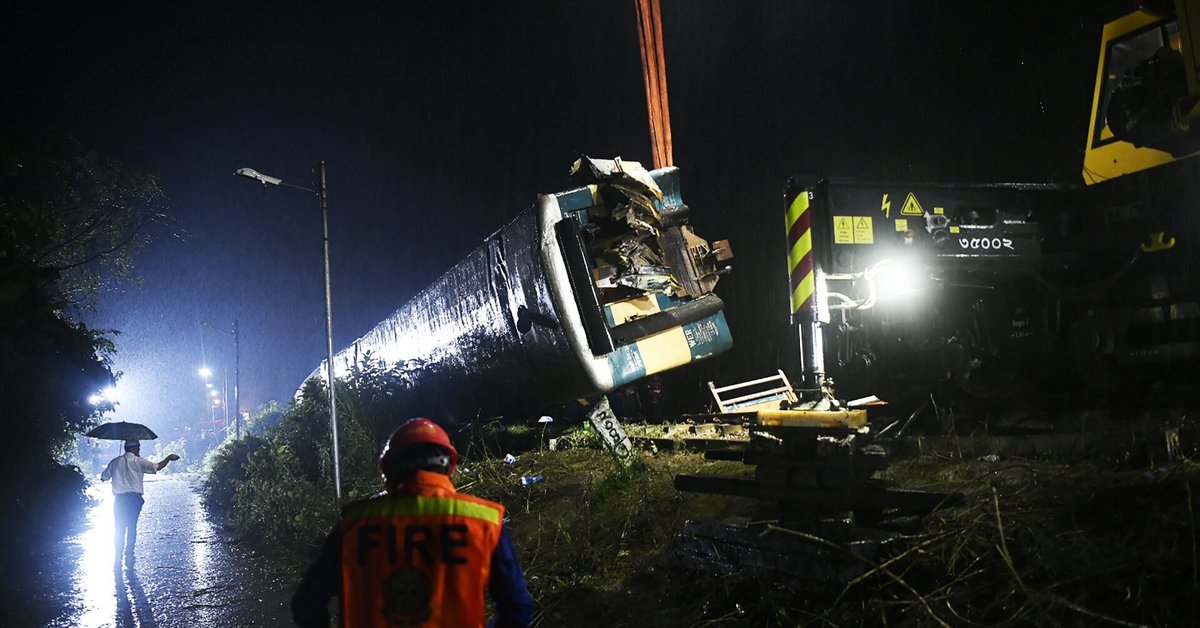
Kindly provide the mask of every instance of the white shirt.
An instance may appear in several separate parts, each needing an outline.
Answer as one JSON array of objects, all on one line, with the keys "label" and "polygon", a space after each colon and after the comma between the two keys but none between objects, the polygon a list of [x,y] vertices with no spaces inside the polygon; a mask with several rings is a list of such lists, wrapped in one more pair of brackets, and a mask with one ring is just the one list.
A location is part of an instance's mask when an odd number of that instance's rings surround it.
[{"label": "white shirt", "polygon": [[141,494],[143,493],[143,473],[157,474],[157,464],[130,452],[126,453],[110,461],[107,467],[101,475],[101,481],[107,481],[111,478],[114,495],[131,492]]}]

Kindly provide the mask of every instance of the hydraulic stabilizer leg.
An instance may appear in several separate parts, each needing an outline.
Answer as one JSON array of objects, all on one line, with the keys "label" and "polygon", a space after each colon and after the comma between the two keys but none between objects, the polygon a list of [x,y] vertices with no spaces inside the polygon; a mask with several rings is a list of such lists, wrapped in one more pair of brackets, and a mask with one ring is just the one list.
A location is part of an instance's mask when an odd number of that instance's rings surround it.
[{"label": "hydraulic stabilizer leg", "polygon": [[800,341],[800,355],[802,376],[800,380],[800,397],[805,400],[815,400],[823,397],[822,393],[825,383],[825,372],[823,358],[823,344],[819,316],[815,311],[796,318],[803,318],[797,324]]},{"label": "hydraulic stabilizer leg", "polygon": [[823,294],[820,268],[813,250],[813,222],[810,207],[812,192],[792,181],[785,192],[786,208],[786,224],[789,250],[788,255],[791,319],[798,329],[800,344],[801,374],[798,393],[804,403],[820,402],[826,398],[824,358],[821,326],[825,315],[822,306]]}]

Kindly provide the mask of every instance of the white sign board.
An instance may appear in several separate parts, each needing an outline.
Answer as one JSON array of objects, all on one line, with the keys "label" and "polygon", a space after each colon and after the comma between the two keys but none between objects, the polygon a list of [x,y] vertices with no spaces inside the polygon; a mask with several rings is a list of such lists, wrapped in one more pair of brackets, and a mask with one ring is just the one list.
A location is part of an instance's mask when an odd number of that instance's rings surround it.
[{"label": "white sign board", "polygon": [[598,404],[588,412],[588,418],[607,446],[621,463],[628,466],[635,460],[631,442],[612,410],[606,396],[602,396]]}]

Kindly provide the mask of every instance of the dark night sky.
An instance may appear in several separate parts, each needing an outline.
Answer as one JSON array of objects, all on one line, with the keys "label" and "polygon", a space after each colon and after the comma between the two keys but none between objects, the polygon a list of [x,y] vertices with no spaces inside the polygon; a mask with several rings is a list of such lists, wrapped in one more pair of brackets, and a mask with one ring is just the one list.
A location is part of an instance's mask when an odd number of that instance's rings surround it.
[{"label": "dark night sky", "polygon": [[[35,111],[42,122],[76,135],[85,145],[160,176],[178,226],[178,237],[164,231],[139,260],[144,283],[102,296],[93,325],[121,330],[116,361],[123,397],[114,418],[145,422],[167,433],[207,413],[197,369],[205,351],[213,368],[233,370],[231,341],[198,321],[242,326],[242,407],[289,396],[325,354],[320,212],[315,198],[296,190],[262,187],[231,174],[243,165],[310,187],[318,160],[328,163],[335,347],[342,348],[390,313],[543,192],[562,190],[569,165],[581,153],[649,162],[649,143],[633,1],[546,2],[257,3],[103,3],[10,7],[2,25],[7,105]],[[705,380],[739,381],[794,364],[794,339],[787,323],[785,256],[781,193],[788,175],[800,173],[918,181],[1078,181],[1100,29],[1132,2],[889,2],[661,0],[676,162],[698,234],[709,239],[729,238],[735,251],[734,272],[719,286],[736,344],[730,354],[674,374],[674,384],[698,389]]]}]

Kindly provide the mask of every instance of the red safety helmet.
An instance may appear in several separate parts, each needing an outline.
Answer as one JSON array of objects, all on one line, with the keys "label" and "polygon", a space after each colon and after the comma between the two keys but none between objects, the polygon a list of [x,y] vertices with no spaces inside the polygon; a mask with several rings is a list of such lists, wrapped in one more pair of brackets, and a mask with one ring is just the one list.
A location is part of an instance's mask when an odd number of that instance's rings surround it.
[{"label": "red safety helmet", "polygon": [[450,458],[448,474],[453,474],[459,457],[446,432],[438,424],[427,418],[412,418],[405,422],[392,433],[379,458],[380,469],[387,475],[387,469],[396,466],[392,464],[394,458],[404,456],[407,449],[414,445],[421,444],[432,444],[446,450]]}]

